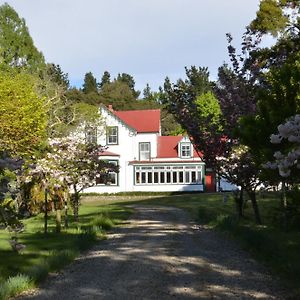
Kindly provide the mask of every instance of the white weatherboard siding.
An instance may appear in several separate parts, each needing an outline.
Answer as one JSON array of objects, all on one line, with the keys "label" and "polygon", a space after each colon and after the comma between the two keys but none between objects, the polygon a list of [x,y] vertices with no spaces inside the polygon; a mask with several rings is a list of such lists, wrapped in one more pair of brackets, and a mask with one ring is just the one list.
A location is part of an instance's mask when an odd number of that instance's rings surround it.
[{"label": "white weatherboard siding", "polygon": [[[137,132],[136,129],[129,126],[118,117],[114,112],[102,106],[101,109],[101,115],[105,124],[98,132],[97,142],[101,145],[106,145],[106,156],[101,156],[100,159],[111,161],[118,161],[119,169],[117,184],[111,184],[109,185],[101,184],[85,189],[85,192],[108,193],[128,192],[132,191],[159,192],[168,191],[166,192],[189,191],[204,191],[205,175],[205,165],[199,157],[184,158],[176,157],[170,157],[158,158],[158,139],[160,136],[160,129],[153,133],[143,132]],[[118,144],[107,145],[106,128],[115,126],[118,128]],[[150,143],[150,159],[146,160],[141,158],[139,153],[140,143]],[[226,183],[222,181],[222,187],[225,189],[230,188]],[[189,139],[185,137],[180,141],[188,143]],[[178,180],[179,172],[181,177],[183,176],[184,180]],[[159,176],[159,180],[154,180],[155,175]],[[173,179],[173,172],[178,174]],[[164,173],[162,180],[160,176],[160,173]],[[172,147],[174,153],[175,148]]]}]

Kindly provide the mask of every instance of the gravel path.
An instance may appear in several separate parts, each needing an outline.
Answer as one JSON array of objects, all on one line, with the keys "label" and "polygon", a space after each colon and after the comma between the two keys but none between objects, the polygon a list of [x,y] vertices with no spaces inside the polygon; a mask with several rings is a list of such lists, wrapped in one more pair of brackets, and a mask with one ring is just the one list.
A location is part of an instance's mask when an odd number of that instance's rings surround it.
[{"label": "gravel path", "polygon": [[135,212],[127,224],[115,230],[108,238],[97,245],[90,251],[80,257],[60,274],[50,276],[40,289],[22,299],[134,299],[259,299],[284,299],[277,282],[268,275],[258,264],[231,242],[223,238],[217,233],[192,223],[186,213],[179,209],[167,207],[134,206]]}]

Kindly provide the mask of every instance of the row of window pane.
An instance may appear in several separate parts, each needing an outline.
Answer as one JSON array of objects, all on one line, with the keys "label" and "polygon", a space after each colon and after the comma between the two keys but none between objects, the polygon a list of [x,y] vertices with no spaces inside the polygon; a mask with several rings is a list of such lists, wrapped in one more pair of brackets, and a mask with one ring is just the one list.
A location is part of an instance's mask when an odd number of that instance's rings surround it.
[{"label": "row of window pane", "polygon": [[[174,169],[177,167],[173,167],[173,170],[166,169],[161,171],[152,167],[154,170],[148,170],[142,169],[145,167],[136,167],[139,169],[135,169],[135,184],[139,185],[140,184],[202,184],[202,178],[201,167],[197,168],[197,167],[193,170],[186,168],[187,169],[178,170]],[[163,168],[165,167],[160,167]]]}]

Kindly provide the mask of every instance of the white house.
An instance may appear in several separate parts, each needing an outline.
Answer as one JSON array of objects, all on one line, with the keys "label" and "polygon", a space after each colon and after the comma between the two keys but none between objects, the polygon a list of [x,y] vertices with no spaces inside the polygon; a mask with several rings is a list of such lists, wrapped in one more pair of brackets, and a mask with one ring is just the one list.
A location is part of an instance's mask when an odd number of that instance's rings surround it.
[{"label": "white house", "polygon": [[201,158],[201,153],[196,152],[190,140],[187,136],[161,136],[160,109],[148,110],[114,111],[112,107],[100,106],[101,114],[105,124],[106,134],[99,133],[97,137],[97,143],[101,145],[106,145],[106,151],[100,154],[100,158],[114,164],[119,165],[119,173],[110,172],[109,176],[109,180],[103,178],[99,175],[96,185],[85,190],[85,192],[110,193],[136,191],[214,191],[216,186],[213,174],[210,172],[205,172],[205,165]]}]

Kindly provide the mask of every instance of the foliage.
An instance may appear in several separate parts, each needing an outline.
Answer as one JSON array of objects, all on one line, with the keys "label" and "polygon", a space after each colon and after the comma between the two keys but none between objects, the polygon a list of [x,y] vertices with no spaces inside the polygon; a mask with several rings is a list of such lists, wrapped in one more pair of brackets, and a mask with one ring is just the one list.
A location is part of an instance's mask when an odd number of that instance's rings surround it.
[{"label": "foliage", "polygon": [[18,68],[23,68],[28,70],[33,73],[45,68],[44,56],[37,50],[30,35],[24,19],[20,18],[17,13],[12,7],[6,3],[0,6],[0,67],[7,69],[11,67]]},{"label": "foliage", "polygon": [[300,155],[300,146],[299,148],[300,140],[300,135],[299,137],[300,129],[300,115],[295,115],[295,116],[286,121],[285,123],[278,126],[278,134],[271,134],[270,139],[271,143],[275,144],[279,144],[284,143],[284,140],[287,140],[290,144],[288,148],[287,153],[282,153],[278,151],[273,154],[276,160],[275,162],[268,162],[265,167],[274,169],[278,169],[280,176],[285,178],[289,178],[293,169],[293,175],[291,179],[293,183],[299,182],[299,175],[300,161],[299,163]]},{"label": "foliage", "polygon": [[101,90],[102,88],[105,84],[109,84],[111,82],[110,77],[110,73],[108,71],[104,71],[103,75],[101,79],[101,82],[99,84],[99,89]]},{"label": "foliage", "polygon": [[285,33],[287,30],[293,33],[299,33],[299,20],[297,17],[299,10],[300,0],[263,0],[260,2],[260,6],[255,19],[250,23],[250,29],[254,31],[259,31],[265,34],[270,33],[275,36]]},{"label": "foliage", "polygon": [[203,159],[209,167],[216,168],[218,163],[216,157],[222,155],[226,149],[226,141],[223,134],[220,117],[220,109],[215,98],[211,93],[211,86],[208,79],[209,74],[206,68],[199,68],[191,67],[191,69],[186,69],[187,79],[184,81],[180,79],[176,84],[171,84],[167,77],[165,81],[164,88],[164,96],[163,101],[166,105],[167,109],[173,114],[176,119],[187,133],[192,138],[195,148],[203,153]]},{"label": "foliage", "polygon": [[3,71],[0,75],[0,146],[2,151],[7,151],[13,156],[28,156],[33,154],[36,150],[40,148],[46,137],[46,129],[47,121],[46,110],[44,106],[44,99],[40,97],[35,90],[34,87],[35,80],[32,76],[22,73],[5,73]]},{"label": "foliage", "polygon": [[218,73],[218,81],[214,88],[214,92],[219,102],[220,107],[225,122],[224,127],[225,133],[227,137],[233,138],[237,139],[237,130],[241,117],[252,115],[256,112],[256,104],[255,91],[253,85],[241,74],[235,72],[226,65],[224,65],[219,68]]},{"label": "foliage", "polygon": [[119,73],[116,79],[116,81],[118,81],[126,84],[130,89],[131,90],[134,97],[136,100],[139,96],[140,92],[135,90],[135,83],[134,78],[130,75],[126,73]]},{"label": "foliage", "polygon": [[3,300],[7,299],[16,295],[25,290],[28,290],[33,287],[33,283],[31,278],[29,276],[22,274],[18,274],[18,275],[11,277],[9,277],[7,281],[3,284],[1,285],[0,283],[0,299]]},{"label": "foliage", "polygon": [[255,217],[257,224],[261,224],[261,218],[256,199],[256,189],[261,183],[259,179],[260,171],[257,167],[250,152],[248,147],[242,146],[241,145],[233,148],[231,152],[225,157],[218,158],[221,160],[220,175],[224,178],[229,182],[241,188],[240,195],[236,195],[236,201],[239,217],[243,217],[243,205],[244,207],[243,193],[244,189],[247,192],[251,200]]},{"label": "foliage", "polygon": [[[24,180],[27,182],[38,179],[46,189],[57,187],[64,187],[68,186],[73,192],[72,202],[75,218],[78,218],[79,194],[83,189],[96,184],[96,176],[101,173],[109,172],[112,170],[117,171],[115,166],[100,160],[98,156],[102,149],[102,147],[95,144],[87,144],[77,136],[73,137],[54,139],[49,141],[50,148],[49,151],[45,157],[38,160],[33,168],[29,168],[26,176]],[[59,206],[63,205],[61,202]]]},{"label": "foliage", "polygon": [[105,214],[100,214],[100,215],[93,219],[91,223],[92,226],[97,228],[101,230],[110,230],[113,226],[114,224],[112,220]]},{"label": "foliage", "polygon": [[[199,112],[199,117],[204,120],[206,119],[206,120],[201,129],[202,130],[209,131],[209,127],[211,126],[215,127],[220,133],[222,130],[222,115],[219,103],[214,95],[211,91],[202,94],[197,97],[195,102],[197,106],[197,108]],[[209,126],[205,127],[208,122]]]},{"label": "foliage", "polygon": [[68,74],[63,72],[60,66],[53,63],[49,63],[48,65],[47,63],[47,68],[46,70],[48,75],[51,79],[54,82],[61,86],[65,87],[65,89],[68,89],[69,87],[69,83]]},{"label": "foliage", "polygon": [[256,166],[254,162],[248,147],[244,146],[238,146],[233,148],[229,155],[226,157],[220,157],[219,159],[222,161],[220,169],[220,175],[233,184],[241,187],[247,191],[255,191],[257,187],[260,183],[259,179],[258,179],[260,171]]},{"label": "foliage", "polygon": [[136,98],[132,90],[128,85],[128,84],[119,80],[115,80],[112,82],[104,85],[101,90],[99,95],[98,102],[107,105],[112,104],[115,109],[118,110],[126,110],[134,108],[134,106],[136,102]]},{"label": "foliage", "polygon": [[84,94],[95,93],[97,94],[98,92],[98,87],[96,79],[93,75],[92,72],[89,72],[85,74],[83,86],[82,90]]}]

